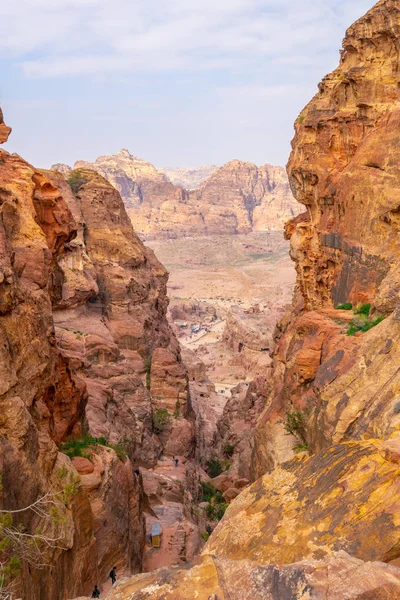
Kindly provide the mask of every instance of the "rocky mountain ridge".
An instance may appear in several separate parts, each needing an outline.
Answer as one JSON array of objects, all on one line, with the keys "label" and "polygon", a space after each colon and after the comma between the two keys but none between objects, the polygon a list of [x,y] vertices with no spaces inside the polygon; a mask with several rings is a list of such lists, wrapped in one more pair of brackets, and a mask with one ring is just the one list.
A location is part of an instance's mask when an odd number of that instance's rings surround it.
[{"label": "rocky mountain ridge", "polygon": [[[138,233],[147,237],[173,237],[184,235],[235,234],[253,231],[276,230],[281,231],[286,221],[297,214],[298,208],[292,196],[284,169],[267,165],[259,167],[253,164],[234,160],[213,171],[199,188],[191,191],[170,183],[165,175],[147,162],[133,156],[125,149],[114,155],[100,157],[94,162],[76,161],[74,169],[94,169],[109,181],[120,193],[135,229]],[[65,165],[56,164],[52,167],[68,176],[71,168]]]}]

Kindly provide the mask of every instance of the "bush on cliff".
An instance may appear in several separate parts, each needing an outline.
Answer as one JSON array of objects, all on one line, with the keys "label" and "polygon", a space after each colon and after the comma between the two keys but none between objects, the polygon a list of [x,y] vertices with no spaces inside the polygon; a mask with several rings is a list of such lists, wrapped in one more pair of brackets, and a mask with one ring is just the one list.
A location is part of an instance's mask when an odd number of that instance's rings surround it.
[{"label": "bush on cliff", "polygon": [[66,454],[72,459],[74,457],[82,457],[90,460],[91,456],[90,450],[97,445],[104,446],[113,449],[121,461],[125,460],[127,456],[127,452],[123,446],[119,444],[109,444],[104,437],[96,438],[86,434],[82,439],[71,439],[59,445],[60,451]]},{"label": "bush on cliff", "polygon": [[303,415],[300,411],[296,410],[296,411],[286,413],[286,419],[284,427],[286,432],[292,435],[301,435],[302,430],[304,426],[304,419]]},{"label": "bush on cliff", "polygon": [[166,430],[169,426],[171,421],[171,417],[167,409],[159,408],[153,414],[153,426],[155,434],[159,434]]},{"label": "bush on cliff", "polygon": [[347,336],[354,336],[358,332],[364,333],[368,331],[383,321],[385,317],[381,316],[375,319],[371,320],[365,319],[367,320],[361,321],[355,319],[350,322],[350,325],[347,331]]},{"label": "bush on cliff", "polygon": [[223,465],[221,461],[215,458],[211,459],[206,462],[206,470],[208,474],[211,478],[214,478],[220,475],[224,470]]},{"label": "bush on cliff", "polygon": [[234,447],[232,444],[228,443],[226,443],[223,449],[224,455],[230,458],[233,456],[234,451]]},{"label": "bush on cliff", "polygon": [[221,520],[224,515],[227,508],[227,504],[223,503],[217,503],[215,504],[208,504],[205,509],[205,512],[207,517],[209,521]]},{"label": "bush on cliff", "polygon": [[341,304],[337,306],[336,305],[336,310],[352,310],[353,306],[351,303],[343,303],[345,304]]},{"label": "bush on cliff", "polygon": [[354,309],[354,313],[356,314],[368,316],[370,312],[371,308],[371,304],[361,304]]},{"label": "bush on cliff", "polygon": [[77,194],[81,186],[87,183],[87,179],[83,177],[80,171],[73,171],[67,180],[67,182],[69,185],[74,194]]}]

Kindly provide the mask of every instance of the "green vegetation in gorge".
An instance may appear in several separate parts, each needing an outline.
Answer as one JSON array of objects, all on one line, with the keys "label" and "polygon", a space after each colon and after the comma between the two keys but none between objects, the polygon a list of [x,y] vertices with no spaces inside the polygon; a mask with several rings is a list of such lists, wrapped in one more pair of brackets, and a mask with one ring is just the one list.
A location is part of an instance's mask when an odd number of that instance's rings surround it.
[{"label": "green vegetation in gorge", "polygon": [[171,421],[171,417],[167,409],[159,408],[153,414],[153,426],[155,434],[159,434],[166,430],[169,426]]},{"label": "green vegetation in gorge", "polygon": [[127,456],[127,452],[123,446],[119,444],[109,444],[104,437],[97,438],[87,435],[80,439],[72,439],[68,440],[59,446],[60,451],[66,454],[71,458],[76,457],[82,457],[91,460],[91,450],[93,451],[94,447],[99,446],[104,446],[113,449],[121,461],[125,460]]},{"label": "green vegetation in gorge", "polygon": [[224,500],[222,493],[213,486],[208,482],[201,482],[202,490],[202,496],[204,502],[208,502],[208,504],[205,508],[205,513],[207,517],[210,521],[221,520],[226,510],[227,506]]},{"label": "green vegetation in gorge", "polygon": [[87,183],[87,179],[83,177],[80,171],[73,171],[67,180],[67,182],[69,185],[74,194],[77,194],[81,186]]}]

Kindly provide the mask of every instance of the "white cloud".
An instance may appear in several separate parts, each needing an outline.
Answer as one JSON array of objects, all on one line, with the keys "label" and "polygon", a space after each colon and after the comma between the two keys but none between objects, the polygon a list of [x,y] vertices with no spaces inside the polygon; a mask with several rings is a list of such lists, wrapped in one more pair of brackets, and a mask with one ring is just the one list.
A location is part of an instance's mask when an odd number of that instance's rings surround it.
[{"label": "white cloud", "polygon": [[79,0],[2,0],[0,4],[0,56],[11,57],[21,63],[26,75],[38,77],[53,77],[71,75],[165,71],[211,69],[236,67],[239,61],[242,66],[260,65],[265,59],[283,63],[296,57],[298,63],[308,64],[318,52],[323,52],[335,45],[351,21],[371,7],[371,0],[352,0],[351,4],[342,0],[311,0],[305,4],[295,0],[153,0]]}]

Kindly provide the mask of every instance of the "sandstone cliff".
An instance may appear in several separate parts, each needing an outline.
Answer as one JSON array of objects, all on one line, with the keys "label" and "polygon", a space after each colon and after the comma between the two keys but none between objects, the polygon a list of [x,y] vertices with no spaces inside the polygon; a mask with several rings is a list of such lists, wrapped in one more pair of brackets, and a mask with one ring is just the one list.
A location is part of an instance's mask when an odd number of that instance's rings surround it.
[{"label": "sandstone cliff", "polygon": [[[2,486],[1,510],[18,511],[50,494],[52,504],[47,509],[16,512],[13,523],[28,535],[40,536],[40,548],[22,552],[21,575],[13,578],[14,590],[26,598],[63,600],[67,597],[89,592],[95,583],[103,583],[114,563],[120,572],[128,574],[142,569],[145,536],[143,479],[134,473],[134,466],[155,467],[162,449],[177,448],[182,459],[194,453],[193,438],[194,425],[188,401],[187,375],[176,340],[166,320],[167,300],[166,294],[167,274],[152,252],[144,246],[135,233],[118,192],[96,172],[82,169],[69,174],[68,183],[60,173],[37,171],[18,156],[0,152],[0,248],[0,325],[2,332],[0,403],[2,407],[0,470]],[[156,434],[152,418],[160,407],[167,408],[171,417],[161,436]],[[188,470],[188,483],[180,501],[189,503],[198,486],[194,466]],[[188,541],[195,551],[194,538],[200,533],[188,522]],[[64,453],[75,444],[81,449],[71,461]],[[1,120],[1,139],[6,140],[10,130]]]},{"label": "sandstone cliff", "polygon": [[[2,510],[18,510],[29,505],[47,493],[59,494],[66,480],[75,480],[76,473],[67,458],[59,453],[56,443],[72,433],[80,434],[86,402],[85,385],[72,377],[69,359],[61,355],[57,348],[52,315],[52,284],[64,243],[75,238],[76,226],[65,201],[53,184],[19,157],[1,152],[0,160],[1,230],[0,325],[2,333],[1,366],[1,452]],[[22,561],[21,592],[24,598],[59,598],[86,590],[85,579],[97,574],[97,557],[92,515],[87,497],[80,491],[71,501],[63,503],[63,518],[61,522],[46,519],[47,510],[43,515],[28,510],[15,518],[15,526],[23,526],[30,535],[40,529],[45,537],[57,540],[53,547],[40,544],[31,557],[31,564]],[[57,568],[57,579],[51,571],[44,576],[37,567],[38,563],[48,561]]]},{"label": "sandstone cliff", "polygon": [[[347,31],[339,67],[324,79],[317,94],[296,121],[296,133],[288,168],[291,187],[307,211],[289,224],[286,229],[299,276],[293,305],[277,328],[270,379],[254,400],[264,395],[256,429],[252,459],[252,476],[259,479],[233,501],[205,548],[197,564],[186,571],[160,572],[125,582],[109,598],[186,598],[187,590],[201,598],[341,599],[394,598],[399,596],[400,569],[383,563],[397,564],[400,557],[398,516],[400,505],[398,464],[400,459],[399,414],[399,355],[400,340],[399,289],[399,148],[397,140],[400,45],[400,7],[396,0],[382,0]],[[250,399],[245,393],[224,417],[232,433],[236,414],[244,422]]]},{"label": "sandstone cliff", "polygon": [[[286,175],[283,168],[266,165],[259,167],[253,164],[234,160],[219,168],[214,170],[198,189],[191,191],[170,183],[164,174],[154,168],[151,164],[132,156],[127,150],[121,150],[118,154],[99,157],[94,163],[79,161],[75,163],[75,168],[94,169],[108,180],[120,193],[136,231],[147,236],[163,236],[221,234],[234,234],[252,231],[282,230],[285,222],[298,213],[298,206],[292,197]],[[69,167],[57,164],[53,167],[66,174]]]}]

